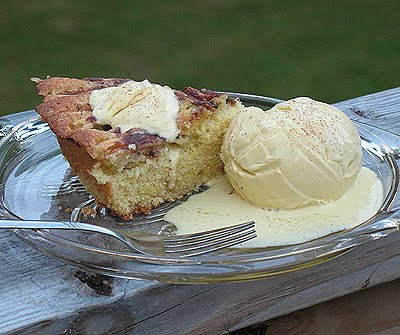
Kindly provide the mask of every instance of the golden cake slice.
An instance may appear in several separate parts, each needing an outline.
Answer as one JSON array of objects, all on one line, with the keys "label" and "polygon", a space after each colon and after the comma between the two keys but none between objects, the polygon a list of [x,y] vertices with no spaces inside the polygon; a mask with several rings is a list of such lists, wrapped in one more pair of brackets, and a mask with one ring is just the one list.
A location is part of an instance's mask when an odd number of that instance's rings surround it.
[{"label": "golden cake slice", "polygon": [[155,207],[167,201],[173,201],[193,191],[206,181],[223,172],[223,164],[220,158],[220,152],[223,136],[231,120],[243,107],[238,100],[230,98],[226,95],[203,89],[199,90],[189,87],[182,90],[173,90],[165,86],[151,84],[147,81],[137,82],[129,79],[109,78],[92,78],[78,79],[53,77],[43,80],[37,80],[37,92],[44,96],[44,100],[36,109],[57,136],[62,152],[81,181],[98,202],[120,217],[129,220],[133,214],[148,213]]}]

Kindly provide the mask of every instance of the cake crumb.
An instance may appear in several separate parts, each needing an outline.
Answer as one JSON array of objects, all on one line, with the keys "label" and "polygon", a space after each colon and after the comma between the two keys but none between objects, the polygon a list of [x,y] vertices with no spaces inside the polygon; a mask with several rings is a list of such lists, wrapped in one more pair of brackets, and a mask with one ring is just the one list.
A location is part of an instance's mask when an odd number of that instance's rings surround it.
[{"label": "cake crumb", "polygon": [[146,159],[146,164],[149,165],[154,165],[154,161],[150,159]]},{"label": "cake crumb", "polygon": [[94,217],[96,214],[95,210],[92,208],[88,206],[86,206],[81,209],[81,213],[86,216],[89,216]]}]

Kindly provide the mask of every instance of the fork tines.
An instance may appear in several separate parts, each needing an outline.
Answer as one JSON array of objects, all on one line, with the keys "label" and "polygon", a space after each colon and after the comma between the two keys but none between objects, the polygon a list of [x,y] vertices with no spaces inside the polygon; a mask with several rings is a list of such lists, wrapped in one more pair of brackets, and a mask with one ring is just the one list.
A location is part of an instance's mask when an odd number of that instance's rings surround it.
[{"label": "fork tines", "polygon": [[179,256],[195,256],[225,248],[245,242],[256,237],[255,224],[256,223],[253,221],[243,223],[210,231],[187,235],[178,236],[165,239],[165,252],[171,254],[179,254]]}]

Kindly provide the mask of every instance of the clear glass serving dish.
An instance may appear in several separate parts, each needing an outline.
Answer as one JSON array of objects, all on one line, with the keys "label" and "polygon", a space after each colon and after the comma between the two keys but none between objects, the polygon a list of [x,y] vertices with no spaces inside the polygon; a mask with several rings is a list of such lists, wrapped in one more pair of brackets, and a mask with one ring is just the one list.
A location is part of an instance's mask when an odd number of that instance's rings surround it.
[{"label": "clear glass serving dish", "polygon": [[[175,283],[206,283],[251,280],[312,266],[329,260],[360,244],[383,237],[398,230],[398,201],[399,171],[396,161],[400,144],[400,138],[396,135],[362,123],[355,123],[362,137],[363,153],[363,165],[375,171],[382,182],[385,196],[378,212],[371,218],[354,228],[325,236],[306,243],[269,248],[233,248],[223,252],[188,258],[150,256],[129,251],[123,244],[112,238],[94,233],[19,229],[13,231],[22,239],[41,252],[84,269],[116,277],[153,280]],[[0,181],[0,217],[24,219],[78,220],[106,226],[151,232],[157,234],[171,234],[174,228],[162,219],[165,213],[179,202],[166,204],[154,210],[151,215],[139,215],[129,222],[119,220],[107,214],[106,210],[98,207],[74,174],[62,156],[55,137],[46,124],[32,111],[0,118]],[[280,100],[259,96],[229,93],[239,98],[246,104],[259,106],[267,110]]]}]

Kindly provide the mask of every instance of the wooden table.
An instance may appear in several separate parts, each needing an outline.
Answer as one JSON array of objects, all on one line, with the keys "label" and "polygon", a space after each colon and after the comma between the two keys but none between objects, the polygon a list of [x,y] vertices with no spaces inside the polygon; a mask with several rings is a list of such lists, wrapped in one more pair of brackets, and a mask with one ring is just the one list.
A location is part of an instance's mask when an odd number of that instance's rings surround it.
[{"label": "wooden table", "polygon": [[[306,269],[251,282],[204,285],[183,285],[161,284],[152,282],[107,278],[82,272],[78,269],[43,255],[25,244],[9,231],[1,231],[0,236],[0,334],[38,334],[42,335],[69,334],[175,334],[223,334],[372,286],[390,281],[400,277],[400,233],[395,233],[385,238],[362,245],[331,261]],[[335,104],[353,119],[363,121],[400,134],[400,87],[342,102]],[[30,113],[17,115],[21,120]]]}]

